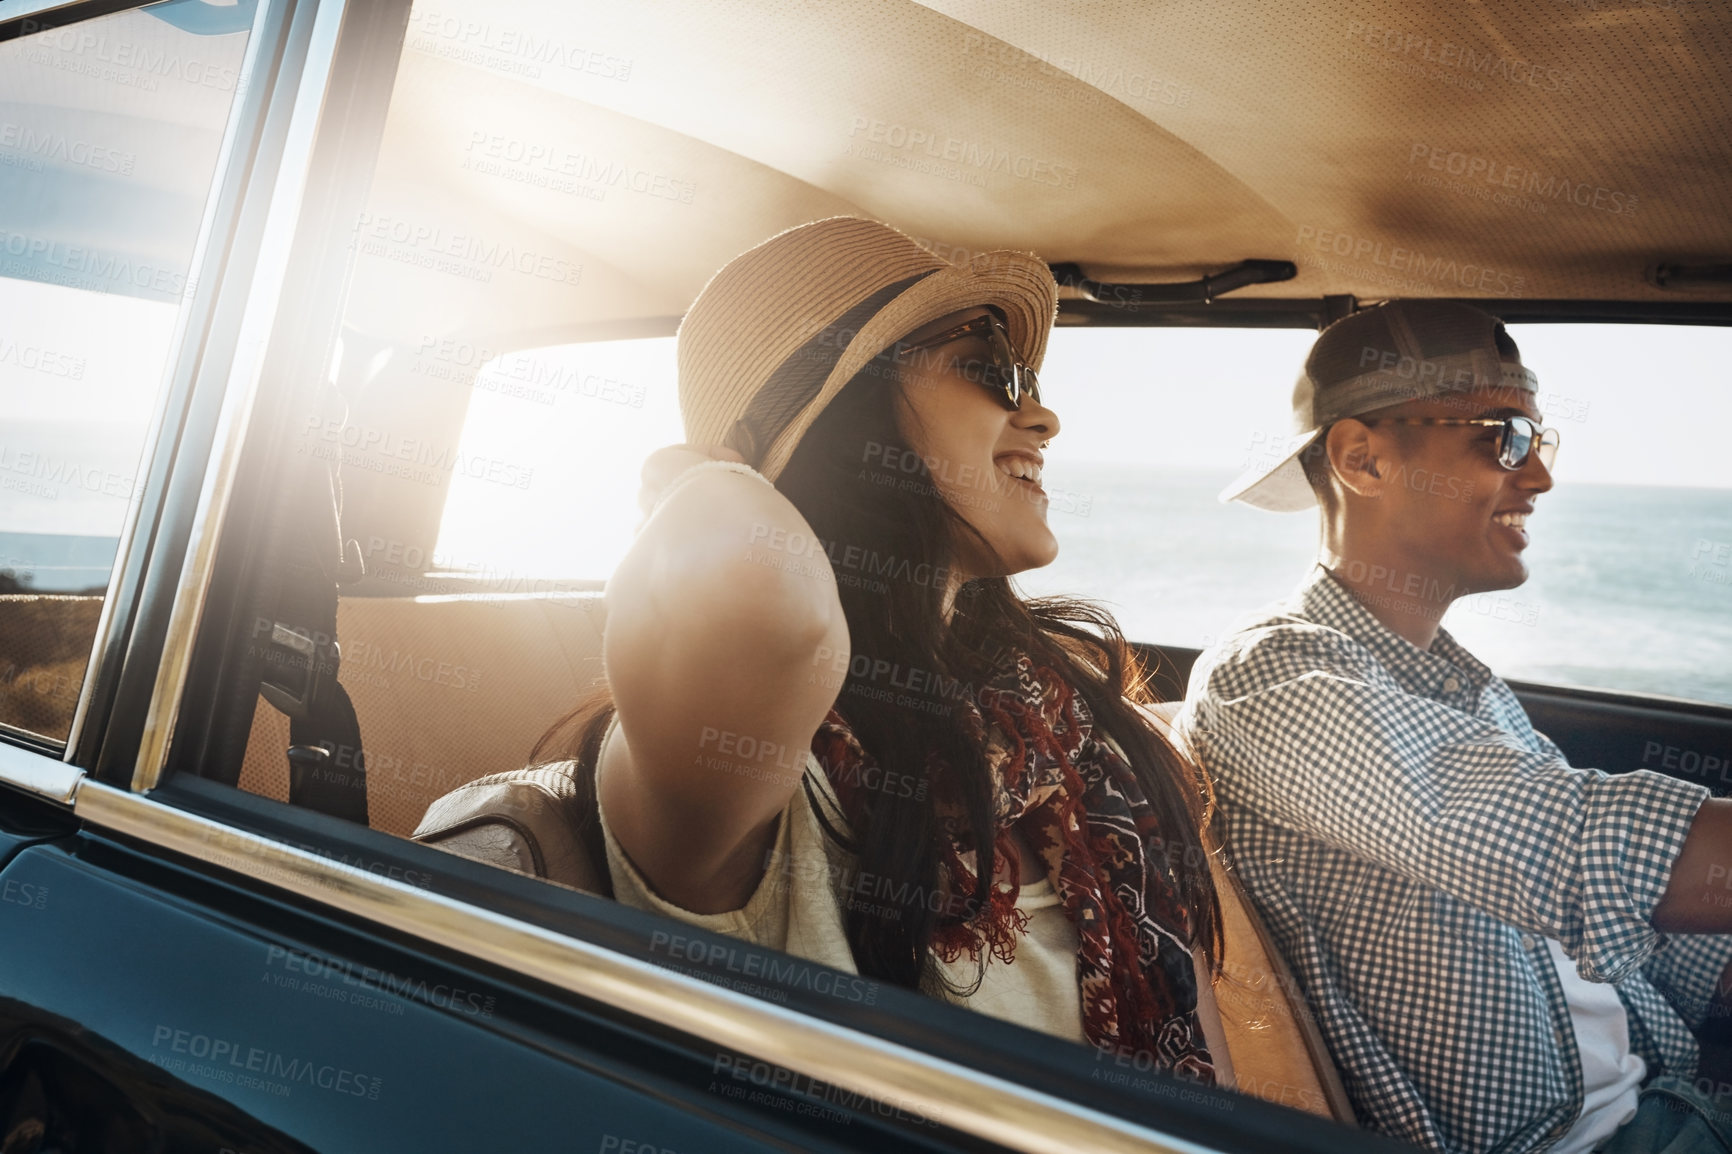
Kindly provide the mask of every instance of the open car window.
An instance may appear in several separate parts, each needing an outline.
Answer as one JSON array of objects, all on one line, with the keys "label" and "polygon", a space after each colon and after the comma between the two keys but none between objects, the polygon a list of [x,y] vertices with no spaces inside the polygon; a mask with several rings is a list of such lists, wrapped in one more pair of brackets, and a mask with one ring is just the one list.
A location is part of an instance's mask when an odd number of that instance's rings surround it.
[{"label": "open car window", "polygon": [[[1536,499],[1527,582],[1516,589],[1465,596],[1451,607],[1444,626],[1502,676],[1526,681],[1732,704],[1732,553],[1732,462],[1721,448],[1732,405],[1720,367],[1732,352],[1732,333],[1723,328],[1661,325],[1517,324],[1510,331],[1540,383],[1539,407],[1562,438],[1552,490]],[[1291,592],[1318,551],[1316,512],[1273,514],[1216,498],[1241,471],[1285,455],[1291,431],[1289,394],[1315,333],[1285,330],[1060,328],[1055,334],[1043,377],[1067,427],[1048,452],[1052,522],[1062,544],[1058,561],[1022,580],[1032,592],[1093,594],[1109,602],[1130,638],[1170,646],[1204,648],[1226,634],[1234,621]],[[1404,480],[1441,500],[1472,499],[1471,487],[1460,478],[1417,474]],[[1383,582],[1392,596],[1404,594],[1393,574]]]},{"label": "open car window", "polygon": [[[612,107],[619,92],[640,79],[632,53],[610,49],[604,36],[568,43],[557,25],[481,29],[414,8],[372,161],[350,199],[308,241],[337,270],[330,314],[293,353],[297,371],[268,367],[245,443],[232,506],[248,516],[229,525],[217,563],[224,627],[206,627],[188,692],[209,722],[175,744],[174,761],[218,785],[178,776],[181,799],[222,812],[258,812],[262,802],[353,822],[352,839],[323,826],[319,852],[418,886],[487,902],[476,862],[547,874],[556,849],[537,836],[549,799],[517,796],[492,828],[468,830],[439,805],[461,787],[531,765],[541,738],[601,681],[602,586],[636,531],[638,471],[649,450],[680,440],[672,328],[702,278],[656,266],[656,252],[621,233],[707,237],[704,213],[751,201],[762,178],[753,163]],[[930,1045],[929,1003],[807,961],[723,941],[687,922],[619,908],[620,925],[647,937],[646,960],[773,1004],[801,1004]],[[1156,1106],[1176,1092],[1146,1055],[1069,1050],[1055,1065],[1048,1037],[951,1007],[967,1020],[941,1047],[972,1067],[1009,1061],[1093,1085],[1088,1093]],[[1247,1073],[1245,1091],[1316,1115],[1331,1110],[1321,1085]],[[519,916],[570,924],[570,889],[546,884],[537,900],[510,899]],[[777,211],[803,218],[859,210],[842,198],[808,187]],[[385,847],[431,827],[465,835],[460,856]],[[1252,998],[1267,998],[1277,974],[1247,963],[1233,977]],[[709,272],[732,255],[732,237],[707,238]],[[568,886],[605,893],[608,880],[592,873]],[[1231,1109],[1229,1100],[1203,1093],[1196,1109]],[[771,233],[781,215],[749,225]],[[310,311],[317,293],[290,306]]]},{"label": "open car window", "polygon": [[46,16],[0,47],[0,726],[60,744],[69,736],[122,536],[132,525],[172,352],[197,286],[194,258],[248,39],[248,12],[203,20],[185,3],[166,3],[68,24]]}]

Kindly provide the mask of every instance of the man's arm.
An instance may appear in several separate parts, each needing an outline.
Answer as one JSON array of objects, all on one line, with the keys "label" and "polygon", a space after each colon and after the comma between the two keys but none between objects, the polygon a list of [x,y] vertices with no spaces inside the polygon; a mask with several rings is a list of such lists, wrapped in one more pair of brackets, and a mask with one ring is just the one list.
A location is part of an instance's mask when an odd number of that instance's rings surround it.
[{"label": "man's arm", "polygon": [[1708,799],[1699,810],[1671,872],[1667,887],[1650,920],[1658,930],[1678,935],[1644,964],[1644,973],[1699,1036],[1719,1044],[1704,1047],[1702,1061],[1715,1068],[1717,1078],[1732,1072],[1726,1068],[1732,1053],[1725,1045],[1728,1019],[1732,1012],[1732,936],[1709,936],[1717,927],[1707,923],[1732,911],[1732,888],[1728,888],[1728,867],[1732,857],[1732,801]]},{"label": "man's arm", "polygon": [[[1517,928],[1559,939],[1591,980],[1617,981],[1650,956],[1659,939],[1653,918],[1708,792],[1698,785],[1641,771],[1617,776],[1573,768],[1554,751],[1529,749],[1496,724],[1396,687],[1360,644],[1336,630],[1307,626],[1272,629],[1243,649],[1225,653],[1193,682],[1183,728],[1220,787],[1222,799],[1443,892]],[[1683,896],[1667,914],[1695,902],[1714,916],[1698,915],[1700,933],[1732,928],[1732,905],[1722,908],[1701,900],[1715,855],[1702,846],[1732,846],[1722,835],[1717,804],[1677,881]]]},{"label": "man's arm", "polygon": [[1706,799],[1692,822],[1686,841],[1673,866],[1667,886],[1650,919],[1655,928],[1668,933],[1732,933],[1732,799]]}]

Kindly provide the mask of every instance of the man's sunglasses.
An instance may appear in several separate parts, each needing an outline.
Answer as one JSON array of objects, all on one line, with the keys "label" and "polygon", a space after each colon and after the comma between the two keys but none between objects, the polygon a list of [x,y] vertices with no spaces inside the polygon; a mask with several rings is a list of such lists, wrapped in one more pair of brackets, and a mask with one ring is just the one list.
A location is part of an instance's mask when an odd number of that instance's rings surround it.
[{"label": "man's sunglasses", "polygon": [[1036,372],[1018,359],[1003,323],[994,315],[986,314],[916,344],[898,344],[894,355],[899,358],[918,351],[934,348],[968,337],[977,338],[984,344],[989,359],[984,360],[974,357],[959,357],[954,363],[955,370],[965,378],[989,389],[1007,410],[1018,410],[1025,395],[1038,404],[1040,396]]},{"label": "man's sunglasses", "polygon": [[1501,429],[1496,456],[1500,465],[1509,470],[1518,470],[1525,466],[1530,456],[1537,452],[1541,462],[1550,472],[1561,441],[1559,432],[1552,428],[1543,428],[1527,417],[1517,415],[1501,418],[1360,418],[1362,424],[1371,425],[1381,422],[1393,424],[1421,426],[1466,426],[1497,427]]}]

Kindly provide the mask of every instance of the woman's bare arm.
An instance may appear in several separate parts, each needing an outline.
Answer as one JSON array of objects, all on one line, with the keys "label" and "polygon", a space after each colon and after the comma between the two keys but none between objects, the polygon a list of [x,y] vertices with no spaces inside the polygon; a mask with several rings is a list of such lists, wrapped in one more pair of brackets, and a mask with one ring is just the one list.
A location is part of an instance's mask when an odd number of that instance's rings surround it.
[{"label": "woman's bare arm", "polygon": [[667,900],[698,913],[722,912],[743,906],[761,877],[776,820],[798,786],[811,738],[836,697],[849,657],[849,638],[832,571],[805,521],[787,499],[757,478],[708,469],[680,486],[647,523],[608,583],[604,660],[620,722],[597,765],[597,787],[614,836],[651,885]]}]

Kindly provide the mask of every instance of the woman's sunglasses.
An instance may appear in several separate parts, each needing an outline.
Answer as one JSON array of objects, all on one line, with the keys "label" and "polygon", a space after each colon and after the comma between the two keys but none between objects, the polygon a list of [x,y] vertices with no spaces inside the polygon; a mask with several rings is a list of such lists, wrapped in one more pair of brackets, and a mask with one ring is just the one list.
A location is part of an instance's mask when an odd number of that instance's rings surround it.
[{"label": "woman's sunglasses", "polygon": [[1003,323],[996,316],[988,314],[977,317],[963,324],[915,344],[898,344],[894,355],[899,358],[918,351],[935,348],[967,337],[977,338],[983,343],[989,359],[963,356],[954,360],[954,370],[964,377],[989,389],[1007,410],[1018,410],[1025,395],[1038,404],[1040,396],[1036,371],[1018,360]]},{"label": "woman's sunglasses", "polygon": [[1552,468],[1561,439],[1557,429],[1541,427],[1527,417],[1516,415],[1502,418],[1388,418],[1360,419],[1363,424],[1369,425],[1381,422],[1393,424],[1424,426],[1466,426],[1499,427],[1501,431],[1498,442],[1497,459],[1501,466],[1511,471],[1523,468],[1531,455],[1537,452],[1541,462],[1549,472]]}]

